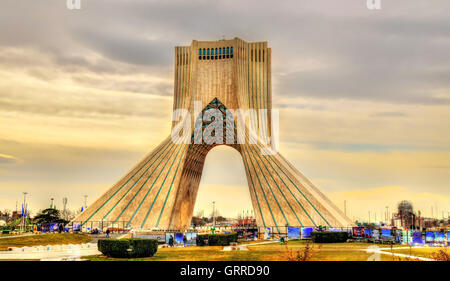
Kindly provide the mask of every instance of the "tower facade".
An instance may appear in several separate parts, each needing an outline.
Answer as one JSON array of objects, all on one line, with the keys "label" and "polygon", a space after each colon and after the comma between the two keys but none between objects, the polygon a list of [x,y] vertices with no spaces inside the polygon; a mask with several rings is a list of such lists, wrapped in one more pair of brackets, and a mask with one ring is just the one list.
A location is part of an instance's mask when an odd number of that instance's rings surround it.
[{"label": "tower facade", "polygon": [[[273,232],[284,232],[286,226],[350,226],[351,222],[325,195],[273,148],[273,140],[277,130],[272,124],[271,65],[271,51],[266,42],[249,42],[237,38],[230,40],[208,41],[193,41],[191,46],[175,47],[175,73],[172,135],[168,137],[111,188],[73,220],[84,224],[104,222],[110,225],[118,224],[136,229],[183,229],[189,227],[207,152],[217,145],[228,145],[236,149],[242,156],[257,224],[261,227],[272,227]],[[271,153],[262,152],[272,148]]]}]

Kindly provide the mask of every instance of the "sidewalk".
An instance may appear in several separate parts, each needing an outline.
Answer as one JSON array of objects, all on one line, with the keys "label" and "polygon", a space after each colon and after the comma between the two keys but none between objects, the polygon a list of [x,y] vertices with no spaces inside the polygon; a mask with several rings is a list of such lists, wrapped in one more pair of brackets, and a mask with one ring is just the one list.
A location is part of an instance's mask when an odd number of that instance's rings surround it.
[{"label": "sidewalk", "polygon": [[86,243],[84,244],[76,244],[58,245],[36,246],[30,247],[12,248],[12,251],[0,251],[0,261],[11,260],[26,260],[49,261],[81,260],[81,256],[93,255],[97,255],[102,254],[98,251],[96,243]]},{"label": "sidewalk", "polygon": [[[416,256],[409,255],[405,254],[397,253],[394,251],[397,249],[411,249],[408,247],[397,247],[393,249],[395,250],[391,252],[391,248],[377,248],[379,249],[374,248],[366,249],[362,249],[362,251],[366,251],[367,253],[371,253],[389,255],[393,255],[398,257],[402,257],[412,259],[414,260],[415,259],[423,261],[435,261],[434,259]],[[417,248],[428,248],[426,247],[420,247],[416,246],[412,248],[414,249]]]},{"label": "sidewalk", "polygon": [[26,234],[12,235],[0,236],[0,239],[8,239],[20,237],[30,236],[34,235],[33,233],[30,233]]}]

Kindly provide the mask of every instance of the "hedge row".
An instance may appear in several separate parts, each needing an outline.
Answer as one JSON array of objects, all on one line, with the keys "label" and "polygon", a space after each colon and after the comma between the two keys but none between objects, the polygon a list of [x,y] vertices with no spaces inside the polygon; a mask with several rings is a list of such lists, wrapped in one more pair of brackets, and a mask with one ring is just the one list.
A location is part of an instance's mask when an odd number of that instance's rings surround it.
[{"label": "hedge row", "polygon": [[348,236],[348,232],[342,231],[313,231],[311,234],[311,238],[313,242],[320,243],[339,243],[346,242],[349,237]]},{"label": "hedge row", "polygon": [[[231,242],[237,242],[238,237],[236,233],[228,233],[226,234],[202,234],[198,235],[198,246],[203,246],[207,245],[212,246],[226,246],[230,245]],[[208,240],[207,242],[205,241]]]},{"label": "hedge row", "polygon": [[98,250],[108,257],[126,258],[149,257],[154,255],[157,251],[158,245],[158,241],[155,239],[143,239],[135,238],[131,239],[98,239]]}]

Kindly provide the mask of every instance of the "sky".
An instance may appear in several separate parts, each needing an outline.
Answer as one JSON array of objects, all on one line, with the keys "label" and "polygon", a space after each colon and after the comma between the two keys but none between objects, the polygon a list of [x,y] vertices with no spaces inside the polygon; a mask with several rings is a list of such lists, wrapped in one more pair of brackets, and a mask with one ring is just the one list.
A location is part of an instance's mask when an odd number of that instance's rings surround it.
[{"label": "sky", "polygon": [[[347,201],[347,214],[353,219],[383,218],[387,206],[391,213],[399,201],[408,200],[426,216],[450,213],[450,2],[446,0],[425,1],[417,0],[382,1],[382,10],[368,10],[365,0],[228,1],[155,1],[81,0],[81,10],[68,10],[65,0],[2,0],[0,12],[0,210],[20,208],[24,191],[28,192],[27,201],[34,213],[50,205],[50,198],[54,198],[57,207],[61,207],[63,197],[68,197],[68,208],[79,209],[88,194],[88,205],[101,195],[169,134],[173,95],[174,46],[190,45],[192,40],[215,40],[238,37],[248,41],[267,41],[272,50],[272,83],[273,107],[280,110],[280,152],[340,207]],[[221,145],[208,154],[194,212],[211,213],[213,200],[220,214],[232,216],[252,208],[242,160],[239,153]]]}]

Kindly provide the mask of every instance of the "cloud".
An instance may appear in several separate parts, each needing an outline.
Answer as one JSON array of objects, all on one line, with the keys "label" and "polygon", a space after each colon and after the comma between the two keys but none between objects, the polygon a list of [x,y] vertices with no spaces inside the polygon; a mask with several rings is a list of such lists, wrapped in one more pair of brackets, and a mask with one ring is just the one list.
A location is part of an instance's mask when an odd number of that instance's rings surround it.
[{"label": "cloud", "polygon": [[397,112],[391,111],[393,112],[380,112],[374,113],[369,116],[374,117],[405,117],[408,115],[402,112]]},{"label": "cloud", "polygon": [[[55,64],[67,70],[81,68],[96,72],[117,73],[134,66],[139,71],[159,70],[153,76],[170,76],[173,63],[173,49],[175,45],[188,45],[192,39],[215,40],[225,35],[229,37],[239,36],[246,40],[268,40],[273,52],[274,92],[281,96],[300,96],[333,99],[346,98],[360,100],[387,101],[398,103],[450,104],[450,82],[448,78],[450,71],[450,43],[448,39],[450,21],[445,11],[450,4],[444,0],[424,4],[419,1],[399,1],[387,4],[377,13],[368,10],[363,2],[348,3],[344,4],[329,0],[319,2],[308,0],[301,3],[290,1],[275,5],[269,1],[219,1],[215,2],[205,1],[135,1],[128,3],[112,0],[89,1],[83,11],[69,11],[62,0],[53,6],[46,2],[30,2],[6,1],[0,14],[0,25],[9,27],[1,30],[0,46],[33,49],[50,56]],[[158,92],[170,93],[170,88],[160,84],[152,85],[129,86],[131,91]],[[35,71],[35,75],[47,79],[46,75]],[[9,11],[21,11],[16,14]]]},{"label": "cloud", "polygon": [[2,154],[0,154],[0,165],[5,165],[14,164],[19,162],[19,159],[13,156]]}]

